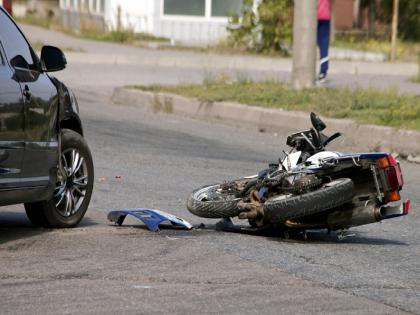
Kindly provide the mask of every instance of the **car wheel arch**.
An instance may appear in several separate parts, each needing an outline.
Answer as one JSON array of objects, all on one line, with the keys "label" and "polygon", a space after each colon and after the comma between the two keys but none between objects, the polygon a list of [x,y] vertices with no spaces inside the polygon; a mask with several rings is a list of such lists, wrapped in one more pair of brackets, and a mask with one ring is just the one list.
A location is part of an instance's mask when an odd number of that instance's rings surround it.
[{"label": "car wheel arch", "polygon": [[83,131],[81,123],[76,118],[72,117],[68,118],[67,118],[60,121],[60,129],[69,129],[74,131],[78,133],[82,136],[83,136]]}]

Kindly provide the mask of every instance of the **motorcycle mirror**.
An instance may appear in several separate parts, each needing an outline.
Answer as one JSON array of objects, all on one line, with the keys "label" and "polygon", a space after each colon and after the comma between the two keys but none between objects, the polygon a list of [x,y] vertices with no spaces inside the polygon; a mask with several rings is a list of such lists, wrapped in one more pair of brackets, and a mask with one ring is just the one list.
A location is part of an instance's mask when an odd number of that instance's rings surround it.
[{"label": "motorcycle mirror", "polygon": [[326,128],[326,124],[313,112],[311,112],[310,116],[311,122],[314,128],[319,132],[325,129]]}]

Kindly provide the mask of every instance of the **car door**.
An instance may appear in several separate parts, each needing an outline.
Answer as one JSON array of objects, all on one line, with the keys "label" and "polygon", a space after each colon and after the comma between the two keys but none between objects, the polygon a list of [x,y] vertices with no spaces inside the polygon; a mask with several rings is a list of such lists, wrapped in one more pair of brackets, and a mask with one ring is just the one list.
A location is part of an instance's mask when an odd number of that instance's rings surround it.
[{"label": "car door", "polygon": [[16,80],[19,82],[23,97],[24,126],[25,140],[25,149],[21,175],[21,184],[29,187],[42,186],[48,185],[56,171],[58,156],[58,147],[56,122],[58,106],[58,97],[56,88],[46,73],[41,71],[40,63],[38,58],[33,51],[28,42],[20,30],[8,15],[2,10],[0,17],[0,38],[10,65],[14,72]]},{"label": "car door", "polygon": [[24,131],[24,117],[22,95],[19,83],[13,78],[14,74],[10,68],[6,63],[3,52],[0,44],[0,190],[9,190],[20,186],[20,181],[24,152],[24,142],[25,138]]}]

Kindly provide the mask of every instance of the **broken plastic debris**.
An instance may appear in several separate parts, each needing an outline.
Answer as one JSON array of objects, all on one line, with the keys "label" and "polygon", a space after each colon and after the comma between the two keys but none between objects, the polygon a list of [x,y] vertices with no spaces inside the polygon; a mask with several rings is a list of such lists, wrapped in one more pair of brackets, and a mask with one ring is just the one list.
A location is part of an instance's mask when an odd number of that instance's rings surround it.
[{"label": "broken plastic debris", "polygon": [[186,229],[192,229],[193,227],[190,223],[178,217],[163,211],[153,209],[139,208],[133,208],[129,209],[115,210],[108,213],[108,220],[116,224],[121,225],[128,214],[140,220],[145,223],[149,230],[155,232],[159,230],[159,224],[165,221],[169,221],[172,225],[185,228]]}]

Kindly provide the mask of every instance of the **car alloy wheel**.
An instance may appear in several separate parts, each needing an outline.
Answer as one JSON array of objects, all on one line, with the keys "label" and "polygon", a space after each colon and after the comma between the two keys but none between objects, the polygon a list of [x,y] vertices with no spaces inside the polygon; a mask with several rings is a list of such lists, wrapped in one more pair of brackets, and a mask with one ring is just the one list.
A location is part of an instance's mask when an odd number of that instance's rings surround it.
[{"label": "car alloy wheel", "polygon": [[57,182],[54,194],[54,201],[56,208],[61,216],[68,217],[73,215],[79,211],[86,195],[88,184],[88,168],[85,160],[80,152],[74,148],[67,148],[61,155],[61,167],[59,166],[57,177]]}]

